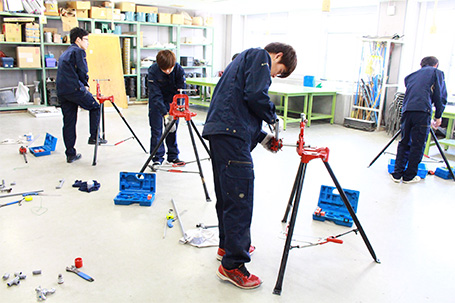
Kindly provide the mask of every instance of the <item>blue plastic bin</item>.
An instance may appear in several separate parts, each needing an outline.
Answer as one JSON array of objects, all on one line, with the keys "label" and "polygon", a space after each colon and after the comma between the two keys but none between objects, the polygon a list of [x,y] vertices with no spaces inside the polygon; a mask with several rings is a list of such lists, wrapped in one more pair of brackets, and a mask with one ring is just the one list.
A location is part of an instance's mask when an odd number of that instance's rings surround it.
[{"label": "blue plastic bin", "polygon": [[313,76],[304,76],[304,81],[303,85],[306,87],[315,87],[315,77]]},{"label": "blue plastic bin", "polygon": [[[438,167],[435,172],[435,175],[441,178],[446,179],[452,179],[452,176],[447,168],[448,167]],[[451,168],[455,175],[455,170],[452,166]]]}]

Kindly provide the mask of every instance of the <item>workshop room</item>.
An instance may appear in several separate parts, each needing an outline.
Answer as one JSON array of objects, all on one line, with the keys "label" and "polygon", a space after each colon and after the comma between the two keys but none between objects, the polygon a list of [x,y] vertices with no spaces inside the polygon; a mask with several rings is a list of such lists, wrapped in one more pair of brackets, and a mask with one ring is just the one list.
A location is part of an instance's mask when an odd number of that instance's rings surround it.
[{"label": "workshop room", "polygon": [[455,213],[455,0],[315,0],[311,1],[167,0],[92,1],[58,0],[0,0],[0,276],[0,302],[284,302],[453,303],[455,278],[454,246],[450,244],[451,214]]}]

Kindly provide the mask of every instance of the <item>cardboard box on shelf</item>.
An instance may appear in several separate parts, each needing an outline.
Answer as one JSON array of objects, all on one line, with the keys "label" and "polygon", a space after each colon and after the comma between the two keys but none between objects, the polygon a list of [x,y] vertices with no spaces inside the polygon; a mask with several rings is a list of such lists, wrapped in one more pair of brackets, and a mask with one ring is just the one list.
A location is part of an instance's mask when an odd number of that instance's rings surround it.
[{"label": "cardboard box on shelf", "polygon": [[184,24],[184,18],[183,14],[172,14],[171,17],[171,23],[174,24]]},{"label": "cardboard box on shelf", "polygon": [[15,49],[17,49],[17,66],[21,68],[41,68],[40,47],[19,47],[19,46]]},{"label": "cardboard box on shelf", "polygon": [[107,15],[106,8],[102,7],[92,7],[90,10],[90,15],[89,13],[90,18],[97,19],[107,19]]},{"label": "cardboard box on shelf", "polygon": [[137,5],[136,6],[136,12],[153,13],[158,13],[158,7],[149,6]]},{"label": "cardboard box on shelf", "polygon": [[118,8],[123,12],[135,12],[136,10],[136,4],[131,2],[121,2],[116,4],[116,8]]},{"label": "cardboard box on shelf", "polygon": [[67,8],[79,9],[83,10],[86,9],[90,9],[91,7],[91,2],[89,1],[71,1],[67,2]]},{"label": "cardboard box on shelf", "polygon": [[58,3],[45,3],[45,9],[44,15],[55,16],[59,16]]},{"label": "cardboard box on shelf", "polygon": [[76,12],[76,17],[79,18],[89,18],[89,10],[87,9],[77,9]]},{"label": "cardboard box on shelf", "polygon": [[192,20],[192,25],[198,26],[202,26],[203,24],[203,18],[201,17],[193,17]]},{"label": "cardboard box on shelf", "polygon": [[5,41],[8,42],[22,42],[22,35],[21,26],[20,24],[10,23],[3,23],[3,31],[2,31],[5,37]]},{"label": "cardboard box on shelf", "polygon": [[112,19],[115,20],[121,20],[121,13],[120,9],[114,9],[112,15]]},{"label": "cardboard box on shelf", "polygon": [[158,16],[158,23],[171,24],[171,14],[167,13],[159,13]]},{"label": "cardboard box on shelf", "polygon": [[213,17],[207,17],[205,20],[205,26],[213,26]]},{"label": "cardboard box on shelf", "polygon": [[37,23],[27,23],[23,24],[23,29],[24,37],[23,41],[28,42],[40,42],[40,33],[39,24]]},{"label": "cardboard box on shelf", "polygon": [[109,1],[103,1],[102,6],[107,7],[105,8],[110,8],[114,7],[113,2]]}]

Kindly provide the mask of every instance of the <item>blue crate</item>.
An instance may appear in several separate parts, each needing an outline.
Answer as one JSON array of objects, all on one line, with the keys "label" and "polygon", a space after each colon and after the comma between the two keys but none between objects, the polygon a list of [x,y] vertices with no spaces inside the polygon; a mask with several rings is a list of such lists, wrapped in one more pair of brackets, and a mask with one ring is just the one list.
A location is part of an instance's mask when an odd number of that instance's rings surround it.
[{"label": "blue crate", "polygon": [[[419,163],[418,167],[418,171],[417,174],[421,179],[425,179],[428,173],[428,171],[425,164],[423,163]],[[391,159],[389,160],[388,169],[388,173],[390,174],[394,172],[395,160],[396,159]],[[407,165],[406,166],[407,168]]]},{"label": "blue crate", "polygon": [[[319,199],[318,206],[313,214],[313,220],[323,221],[328,220],[333,222],[336,224],[351,227],[353,224],[353,220],[340,195],[335,193],[336,187],[322,185],[321,187]],[[360,192],[355,190],[343,189],[355,213],[357,212],[357,208],[359,196]]]},{"label": "blue crate", "polygon": [[46,132],[46,136],[45,141],[43,146],[31,147],[29,149],[32,154],[37,157],[48,155],[50,155],[52,151],[55,151],[57,142],[57,138],[53,136]]},{"label": "blue crate", "polygon": [[120,190],[119,194],[114,198],[115,205],[129,205],[133,203],[139,203],[140,206],[151,206],[155,198],[156,186],[156,176],[154,173],[150,173],[120,172],[119,190]]},{"label": "blue crate", "polygon": [[7,68],[13,68],[14,66],[14,59],[11,57],[4,57],[0,58],[2,59],[2,67]]},{"label": "blue crate", "polygon": [[[438,167],[435,172],[435,175],[441,178],[446,179],[452,179],[452,176],[447,168],[448,167]],[[455,175],[455,170],[452,166],[451,168]]]}]

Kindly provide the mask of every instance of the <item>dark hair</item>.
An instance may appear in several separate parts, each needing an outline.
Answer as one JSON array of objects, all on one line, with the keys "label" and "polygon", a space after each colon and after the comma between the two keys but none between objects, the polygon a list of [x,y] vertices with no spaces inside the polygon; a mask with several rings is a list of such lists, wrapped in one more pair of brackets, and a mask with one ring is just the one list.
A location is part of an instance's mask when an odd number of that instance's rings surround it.
[{"label": "dark hair", "polygon": [[282,78],[286,78],[287,77],[295,70],[297,63],[297,58],[296,53],[292,46],[282,43],[277,42],[273,42],[273,43],[268,44],[264,49],[269,53],[277,54],[281,52],[283,55],[281,58],[280,63],[282,63],[286,68],[286,72],[278,76],[278,77]]},{"label": "dark hair", "polygon": [[232,62],[239,54],[239,53],[235,53],[232,57]]},{"label": "dark hair", "polygon": [[77,38],[83,39],[82,38],[89,35],[89,32],[84,29],[79,27],[74,27],[76,28],[71,29],[70,34],[70,42],[74,44]]},{"label": "dark hair", "polygon": [[162,50],[160,51],[159,51],[156,57],[156,61],[161,70],[165,70],[174,67],[174,66],[176,62],[176,57],[174,53],[172,51],[168,50]]},{"label": "dark hair", "polygon": [[439,64],[439,62],[437,58],[433,56],[427,56],[422,59],[420,64],[422,68],[423,67],[428,66],[432,66],[432,67]]}]

